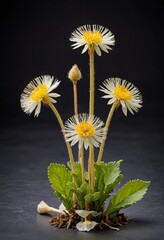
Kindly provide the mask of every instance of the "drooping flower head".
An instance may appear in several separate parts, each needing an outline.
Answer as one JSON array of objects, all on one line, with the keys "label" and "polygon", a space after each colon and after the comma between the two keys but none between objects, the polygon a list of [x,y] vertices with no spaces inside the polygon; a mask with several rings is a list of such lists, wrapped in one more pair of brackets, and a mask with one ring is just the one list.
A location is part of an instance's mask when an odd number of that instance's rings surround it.
[{"label": "drooping flower head", "polygon": [[20,101],[21,105],[22,108],[25,113],[30,114],[35,110],[35,116],[38,116],[41,110],[41,103],[47,104],[46,98],[47,99],[52,103],[56,103],[56,100],[53,98],[59,97],[60,95],[56,93],[50,93],[56,88],[57,88],[60,83],[61,82],[56,79],[54,81],[54,77],[49,75],[43,75],[45,76],[40,76],[31,81],[22,92]]},{"label": "drooping flower head", "polygon": [[130,82],[128,82],[119,78],[110,78],[108,79],[107,79],[103,82],[103,86],[100,86],[100,89],[98,89],[106,94],[102,97],[108,99],[109,99],[108,104],[112,104],[116,101],[119,101],[120,105],[121,103],[123,113],[127,116],[127,110],[129,110],[133,115],[133,113],[138,111],[142,106],[142,96],[139,90]]},{"label": "drooping flower head", "polygon": [[84,113],[85,114],[82,114],[76,115],[67,120],[66,124],[65,125],[65,136],[67,137],[67,141],[71,142],[71,146],[72,146],[78,142],[78,145],[79,149],[83,146],[84,146],[86,150],[89,146],[99,147],[99,145],[102,141],[103,138],[104,124],[99,118],[92,116],[89,115]]},{"label": "drooping flower head", "polygon": [[101,56],[101,50],[108,53],[108,50],[113,50],[108,46],[112,46],[115,44],[115,40],[114,35],[112,35],[111,31],[104,27],[99,25],[85,25],[76,29],[72,34],[70,38],[70,41],[75,42],[75,43],[71,45],[73,48],[74,49],[84,46],[82,53],[86,52],[88,48],[92,46],[98,55]]}]

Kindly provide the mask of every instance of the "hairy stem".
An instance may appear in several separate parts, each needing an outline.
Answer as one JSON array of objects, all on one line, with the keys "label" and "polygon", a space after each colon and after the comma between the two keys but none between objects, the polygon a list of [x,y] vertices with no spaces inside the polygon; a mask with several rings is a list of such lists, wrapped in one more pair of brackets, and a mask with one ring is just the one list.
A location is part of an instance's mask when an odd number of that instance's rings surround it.
[{"label": "hairy stem", "polygon": [[78,115],[78,104],[77,91],[77,81],[73,81],[73,87],[74,101],[74,114],[77,115]]},{"label": "hairy stem", "polygon": [[[88,52],[89,54],[89,59],[90,77],[90,95],[89,110],[89,114],[93,116],[94,114],[94,104],[95,92],[94,94],[95,88],[95,84],[94,61],[94,49],[93,45],[91,45]],[[94,193],[94,147],[90,147],[89,150],[89,158],[88,167],[89,181],[91,192],[92,193]]]},{"label": "hairy stem", "polygon": [[94,115],[94,97],[95,85],[94,87],[95,83],[94,70],[94,50],[93,46],[90,46],[89,51],[89,59],[90,75],[90,96],[89,109],[89,113],[90,115]]},{"label": "hairy stem", "polygon": [[90,147],[89,152],[89,167],[88,171],[89,177],[89,181],[91,192],[92,193],[94,193],[94,187],[95,181],[94,177],[95,179],[94,172],[94,147]]},{"label": "hairy stem", "polygon": [[[80,162],[81,168],[82,179],[82,183],[84,183],[85,179],[84,174],[84,151],[83,146],[79,149],[78,150],[78,162]],[[74,102],[74,114],[77,115],[78,115],[78,103],[77,88],[77,81],[73,81],[73,86]]]},{"label": "hairy stem", "polygon": [[85,176],[84,172],[85,174],[84,167],[84,150],[83,145],[79,150],[79,160],[81,167],[82,182],[83,184],[85,181]]},{"label": "hairy stem", "polygon": [[104,133],[102,143],[101,143],[98,156],[97,162],[99,165],[102,160],[103,152],[104,152],[104,148],[108,132],[108,131],[111,121],[113,114],[116,108],[118,107],[119,103],[118,101],[115,101],[112,106],[110,110],[106,121]]},{"label": "hairy stem", "polygon": [[64,130],[64,125],[59,113],[56,108],[49,99],[50,98],[46,98],[46,102],[54,113],[57,119],[63,133],[63,134],[66,144],[69,156],[72,168],[73,173],[75,169],[74,157],[73,156],[72,149],[68,141],[67,140],[67,139],[63,130]]}]

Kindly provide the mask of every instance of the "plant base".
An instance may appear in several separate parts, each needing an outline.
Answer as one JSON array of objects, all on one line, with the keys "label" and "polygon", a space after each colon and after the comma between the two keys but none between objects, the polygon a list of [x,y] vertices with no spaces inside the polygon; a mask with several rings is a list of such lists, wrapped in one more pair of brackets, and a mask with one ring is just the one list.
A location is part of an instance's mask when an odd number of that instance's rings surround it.
[{"label": "plant base", "polygon": [[[92,220],[97,222],[98,223],[95,227],[94,229],[98,230],[109,229],[119,231],[122,226],[127,224],[128,222],[128,218],[124,213],[120,213],[116,216],[115,220],[109,218],[111,217],[107,216],[103,217],[105,218],[95,217]],[[51,218],[50,223],[51,225],[59,228],[76,229],[76,224],[81,221],[81,217],[72,209],[71,213],[69,214],[67,213],[59,216],[55,216]]]}]

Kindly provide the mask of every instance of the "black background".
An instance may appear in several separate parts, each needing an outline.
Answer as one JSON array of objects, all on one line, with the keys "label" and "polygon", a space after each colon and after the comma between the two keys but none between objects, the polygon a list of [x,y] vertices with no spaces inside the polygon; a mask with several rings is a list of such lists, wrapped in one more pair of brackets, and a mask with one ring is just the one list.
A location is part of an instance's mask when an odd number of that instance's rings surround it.
[{"label": "black background", "polygon": [[[98,2],[92,1],[79,1],[23,0],[21,1],[1,1],[0,16],[1,31],[0,44],[1,71],[0,78],[0,184],[1,191],[0,198],[0,240],[67,239],[97,239],[109,237],[113,240],[125,239],[130,240],[163,240],[163,187],[164,179],[163,172],[164,168],[163,149],[163,44],[163,6],[162,1],[111,0]],[[99,24],[109,29],[115,36],[116,43],[109,55],[103,51],[101,57],[95,55],[95,114],[105,121],[109,108],[105,100],[101,99],[102,93],[97,89],[106,78],[119,77],[131,82],[140,89],[143,96],[143,107],[133,116],[130,112],[126,118],[119,108],[113,118],[109,137],[107,141],[108,146],[104,154],[105,161],[124,159],[122,168],[124,176],[123,182],[137,178],[152,182],[148,193],[141,202],[127,211],[134,220],[120,232],[91,233],[87,234],[75,231],[54,229],[48,224],[49,217],[37,215],[36,206],[42,199],[54,207],[54,195],[47,178],[47,167],[52,162],[66,163],[68,159],[62,135],[58,126],[57,122],[52,113],[47,107],[43,107],[38,118],[25,115],[20,106],[20,96],[25,86],[34,78],[41,75],[49,74],[62,81],[56,91],[61,95],[56,105],[64,121],[73,114],[73,107],[72,86],[67,76],[69,70],[75,62],[81,70],[83,77],[78,84],[79,112],[88,112],[89,86],[89,73],[88,54],[81,54],[82,48],[72,50],[69,38],[74,30],[78,27],[87,24]],[[55,197],[55,208],[60,202]]]},{"label": "black background", "polygon": [[[57,91],[62,95],[62,99],[58,99],[58,108],[60,112],[67,110],[72,103],[72,87],[67,77],[67,73],[74,63],[77,63],[82,72],[83,78],[79,84],[79,104],[83,106],[88,103],[89,81],[88,56],[87,53],[81,55],[82,47],[76,50],[72,50],[69,38],[74,30],[81,25],[90,24],[99,24],[108,28],[115,36],[116,43],[112,50],[109,54],[103,53],[101,57],[96,55],[95,59],[96,77],[96,90],[103,80],[110,77],[119,77],[130,81],[139,88],[143,95],[144,103],[144,109],[141,114],[162,114],[163,97],[162,58],[163,43],[162,38],[163,33],[162,16],[163,12],[162,1],[117,1],[103,1],[96,3],[93,1],[39,1],[23,1],[5,2],[5,6],[1,6],[1,80],[1,91],[0,98],[1,118],[15,118],[24,119],[25,117],[20,107],[19,101],[22,90],[33,78],[41,75],[50,74],[62,81]],[[96,91],[96,99],[102,110],[106,103],[100,99],[102,94]],[[43,111],[41,118],[46,114],[46,118],[48,118],[47,112]],[[81,108],[80,112],[89,110]],[[96,110],[98,116],[100,112]]]}]

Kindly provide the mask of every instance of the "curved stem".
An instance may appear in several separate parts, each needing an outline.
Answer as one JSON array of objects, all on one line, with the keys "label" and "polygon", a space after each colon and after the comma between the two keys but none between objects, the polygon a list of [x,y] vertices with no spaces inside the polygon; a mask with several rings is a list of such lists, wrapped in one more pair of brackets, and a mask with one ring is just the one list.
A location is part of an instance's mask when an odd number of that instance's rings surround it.
[{"label": "curved stem", "polygon": [[64,125],[59,113],[56,108],[49,99],[47,96],[44,100],[48,105],[54,113],[57,119],[63,133],[63,134],[66,144],[69,156],[72,168],[73,173],[75,170],[75,166],[74,159],[71,147],[68,141],[67,140],[67,139],[63,130],[64,130]]},{"label": "curved stem", "polygon": [[104,133],[103,138],[103,140],[100,146],[100,150],[99,151],[97,163],[100,164],[101,160],[102,162],[102,157],[104,150],[104,148],[108,132],[108,131],[111,121],[113,114],[116,108],[118,107],[119,103],[118,101],[115,101],[112,106],[109,112],[108,117],[106,121]]}]

